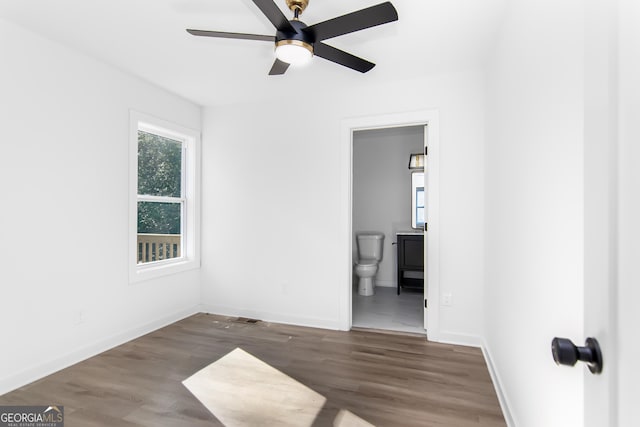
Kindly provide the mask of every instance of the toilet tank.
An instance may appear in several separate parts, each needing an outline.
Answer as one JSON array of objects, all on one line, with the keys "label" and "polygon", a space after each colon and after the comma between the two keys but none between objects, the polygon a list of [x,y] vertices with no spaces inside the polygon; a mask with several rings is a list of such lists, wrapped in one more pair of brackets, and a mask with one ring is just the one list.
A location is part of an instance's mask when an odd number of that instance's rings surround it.
[{"label": "toilet tank", "polygon": [[383,246],[384,234],[380,232],[358,232],[356,235],[356,240],[359,259],[375,259],[381,262],[383,254]]}]

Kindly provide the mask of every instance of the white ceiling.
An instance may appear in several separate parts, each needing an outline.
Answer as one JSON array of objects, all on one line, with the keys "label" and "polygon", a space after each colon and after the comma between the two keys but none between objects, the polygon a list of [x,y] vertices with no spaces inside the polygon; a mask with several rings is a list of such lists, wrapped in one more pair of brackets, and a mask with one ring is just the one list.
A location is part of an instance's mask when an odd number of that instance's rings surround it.
[{"label": "white ceiling", "polygon": [[[299,88],[338,89],[363,80],[375,82],[384,79],[402,79],[481,66],[492,45],[506,6],[506,0],[391,0],[399,13],[399,21],[328,40],[327,43],[376,63],[376,68],[364,75],[320,58],[314,58],[311,64],[301,69],[289,69],[284,76],[267,76],[273,61],[273,46],[267,42],[194,37],[185,32],[187,28],[273,35],[276,31],[251,0],[1,0],[0,17],[97,58],[204,106],[211,106],[289,96]],[[310,0],[310,4],[301,19],[309,25],[380,3],[384,0]],[[286,16],[291,17],[284,0],[275,0]]]}]

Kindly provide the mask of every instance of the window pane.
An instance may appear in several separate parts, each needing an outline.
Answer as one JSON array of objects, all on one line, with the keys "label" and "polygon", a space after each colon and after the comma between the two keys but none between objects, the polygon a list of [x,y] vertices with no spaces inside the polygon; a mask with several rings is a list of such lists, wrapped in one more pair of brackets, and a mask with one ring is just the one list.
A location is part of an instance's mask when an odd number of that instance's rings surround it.
[{"label": "window pane", "polygon": [[424,207],[425,205],[424,191],[424,187],[418,187],[416,190],[416,206],[419,207]]},{"label": "window pane", "polygon": [[143,195],[181,197],[182,155],[182,143],[174,140],[138,130],[138,194]]},{"label": "window pane", "polygon": [[421,208],[417,208],[416,211],[416,223],[417,227],[421,227],[424,226],[425,220],[425,208],[423,207]]},{"label": "window pane", "polygon": [[181,203],[147,202],[138,202],[138,233],[173,234],[180,234]]},{"label": "window pane", "polygon": [[137,262],[141,263],[157,261],[181,256],[181,219],[182,203],[138,202],[138,224],[137,247]]}]

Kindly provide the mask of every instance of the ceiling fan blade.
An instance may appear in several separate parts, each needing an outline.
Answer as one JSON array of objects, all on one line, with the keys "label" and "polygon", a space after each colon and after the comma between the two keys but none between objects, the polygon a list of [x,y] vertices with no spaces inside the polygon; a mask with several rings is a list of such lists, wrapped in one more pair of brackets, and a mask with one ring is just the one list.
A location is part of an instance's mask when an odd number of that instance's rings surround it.
[{"label": "ceiling fan blade", "polygon": [[281,75],[285,73],[288,68],[290,64],[287,63],[279,60],[277,57],[269,73],[269,75]]},{"label": "ceiling fan blade", "polygon": [[379,25],[398,20],[398,15],[396,10],[390,2],[386,2],[380,4],[312,25],[303,29],[304,32],[312,34],[316,42]]},{"label": "ceiling fan blade", "polygon": [[373,68],[375,64],[338,49],[320,42],[316,42],[314,45],[314,55],[328,60],[360,72],[365,73]]},{"label": "ceiling fan blade", "polygon": [[251,40],[266,41],[275,42],[275,36],[260,35],[240,33],[236,33],[215,31],[211,31],[191,29],[187,29],[186,31],[191,34],[195,36],[214,37],[219,38],[242,39]]},{"label": "ceiling fan blade", "polygon": [[270,21],[274,26],[277,30],[287,32],[295,32],[295,30],[289,22],[285,16],[278,7],[272,0],[253,0],[254,3]]}]

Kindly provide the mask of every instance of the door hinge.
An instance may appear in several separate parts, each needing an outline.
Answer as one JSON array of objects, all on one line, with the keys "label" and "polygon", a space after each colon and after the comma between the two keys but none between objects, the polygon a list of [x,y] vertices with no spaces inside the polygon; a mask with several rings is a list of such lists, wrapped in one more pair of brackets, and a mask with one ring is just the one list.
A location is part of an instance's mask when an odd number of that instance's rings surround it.
[{"label": "door hinge", "polygon": [[427,308],[427,301],[425,298],[424,303],[424,307]]},{"label": "door hinge", "polygon": [[428,155],[428,147],[425,146],[424,152],[425,156]]}]

